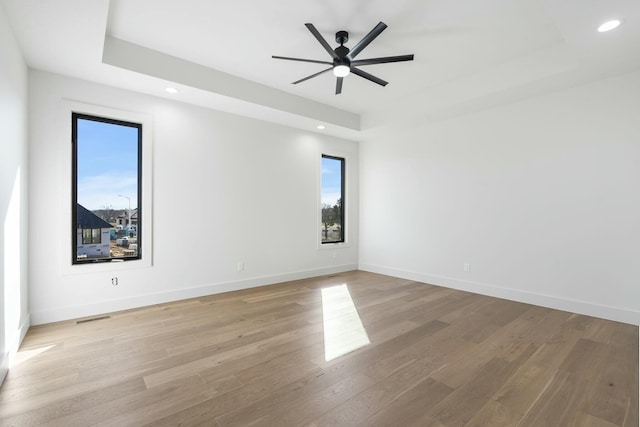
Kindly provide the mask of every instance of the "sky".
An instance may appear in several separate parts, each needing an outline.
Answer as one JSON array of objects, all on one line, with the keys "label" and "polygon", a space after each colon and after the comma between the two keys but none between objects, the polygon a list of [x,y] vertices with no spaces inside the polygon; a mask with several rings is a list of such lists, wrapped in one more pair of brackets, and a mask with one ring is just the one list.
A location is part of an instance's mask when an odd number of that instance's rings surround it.
[{"label": "sky", "polygon": [[322,205],[326,203],[334,206],[341,195],[341,161],[329,158],[322,157],[322,172],[321,183],[322,187],[321,196]]},{"label": "sky", "polygon": [[137,171],[138,129],[136,128],[89,120],[79,119],[77,128],[78,134],[78,203],[90,210],[102,209],[107,206],[116,209],[129,209],[129,199],[117,195],[130,197],[131,209],[137,208]]}]

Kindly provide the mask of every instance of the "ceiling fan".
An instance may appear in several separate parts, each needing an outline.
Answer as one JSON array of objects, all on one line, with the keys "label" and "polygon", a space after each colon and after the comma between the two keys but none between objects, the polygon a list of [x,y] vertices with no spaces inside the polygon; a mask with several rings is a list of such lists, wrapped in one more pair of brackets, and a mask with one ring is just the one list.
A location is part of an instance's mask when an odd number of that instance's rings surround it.
[{"label": "ceiling fan", "polygon": [[305,25],[332,58],[333,62],[278,56],[273,56],[271,58],[296,61],[330,65],[330,67],[294,82],[291,84],[297,84],[305,81],[331,70],[336,77],[336,96],[342,92],[343,78],[352,73],[385,87],[389,83],[358,68],[360,66],[395,62],[410,61],[414,59],[414,54],[395,56],[374,58],[357,60],[356,56],[378,36],[388,26],[384,23],[380,22],[350,50],[343,45],[349,41],[349,35],[347,31],[338,31],[335,36],[336,42],[340,44],[337,48],[333,49],[318,31],[312,23],[306,23]]}]

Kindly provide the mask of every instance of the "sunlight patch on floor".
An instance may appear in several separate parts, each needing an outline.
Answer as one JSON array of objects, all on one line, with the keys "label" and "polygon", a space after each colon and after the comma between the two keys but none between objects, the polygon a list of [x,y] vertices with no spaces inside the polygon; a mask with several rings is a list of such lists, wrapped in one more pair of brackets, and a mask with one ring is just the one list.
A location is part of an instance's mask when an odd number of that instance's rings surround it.
[{"label": "sunlight patch on floor", "polygon": [[52,345],[44,346],[28,350],[22,350],[15,354],[11,361],[11,367],[15,367],[49,350],[55,346],[55,344]]},{"label": "sunlight patch on floor", "polygon": [[360,318],[352,299],[347,286],[344,284],[342,285],[322,289],[323,324],[324,336],[325,360],[328,361],[370,344],[369,338]]}]

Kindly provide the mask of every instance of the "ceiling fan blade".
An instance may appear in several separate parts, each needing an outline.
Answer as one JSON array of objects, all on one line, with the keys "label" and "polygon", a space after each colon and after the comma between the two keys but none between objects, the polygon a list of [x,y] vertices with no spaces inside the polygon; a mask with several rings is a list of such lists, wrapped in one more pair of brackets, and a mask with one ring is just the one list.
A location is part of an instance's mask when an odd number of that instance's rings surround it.
[{"label": "ceiling fan blade", "polygon": [[351,67],[351,72],[359,76],[378,84],[382,86],[385,86],[389,83],[379,78],[359,69],[354,67]]},{"label": "ceiling fan blade", "polygon": [[376,26],[355,45],[348,54],[347,57],[352,60],[388,26],[384,22],[379,22]]},{"label": "ceiling fan blade", "polygon": [[272,58],[277,59],[287,60],[304,62],[315,63],[330,65],[334,65],[333,64],[332,62],[315,60],[299,58],[288,57],[278,56],[273,55]]},{"label": "ceiling fan blade", "polygon": [[291,84],[297,84],[303,82],[333,69],[333,67],[331,67],[324,70],[318,72],[306,77],[296,81]]},{"label": "ceiling fan blade", "polygon": [[318,31],[313,24],[309,23],[304,24],[314,36],[320,43],[326,51],[330,54],[332,58],[336,59],[340,58],[338,56],[327,42]]},{"label": "ceiling fan blade", "polygon": [[377,64],[386,63],[398,62],[407,61],[412,61],[415,55],[411,54],[410,55],[406,55],[386,57],[372,58],[371,59],[355,60],[351,62],[351,65],[357,66]]},{"label": "ceiling fan blade", "polygon": [[336,90],[335,94],[337,95],[341,93],[342,89],[343,79],[343,77],[338,77],[336,83]]}]

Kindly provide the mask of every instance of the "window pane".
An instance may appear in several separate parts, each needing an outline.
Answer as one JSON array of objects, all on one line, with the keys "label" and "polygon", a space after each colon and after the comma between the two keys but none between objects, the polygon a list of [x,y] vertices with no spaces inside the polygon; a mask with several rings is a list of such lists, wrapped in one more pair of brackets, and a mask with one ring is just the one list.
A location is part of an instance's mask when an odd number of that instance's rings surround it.
[{"label": "window pane", "polygon": [[344,211],[343,207],[345,202],[344,193],[345,158],[323,155],[322,160],[321,187],[321,237],[321,243],[335,243],[344,242],[345,229],[344,228]]},{"label": "window pane", "polygon": [[140,259],[139,231],[141,227],[138,223],[141,190],[141,126],[142,125],[73,113],[73,200],[74,222],[73,262],[94,261],[107,261],[114,258],[125,259]]},{"label": "window pane", "polygon": [[91,229],[82,229],[82,243],[85,244],[90,244],[91,242]]}]

